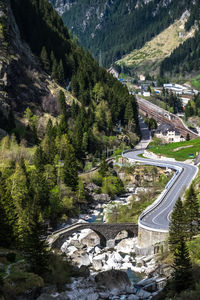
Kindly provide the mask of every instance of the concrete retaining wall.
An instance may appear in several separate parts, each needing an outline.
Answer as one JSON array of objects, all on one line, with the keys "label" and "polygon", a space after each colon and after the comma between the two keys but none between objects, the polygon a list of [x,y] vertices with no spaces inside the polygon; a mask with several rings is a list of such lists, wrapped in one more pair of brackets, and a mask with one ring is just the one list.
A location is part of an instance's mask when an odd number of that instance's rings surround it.
[{"label": "concrete retaining wall", "polygon": [[149,230],[142,228],[139,225],[138,230],[138,247],[143,248],[147,248],[158,243],[164,242],[168,237],[168,232],[158,232]]}]

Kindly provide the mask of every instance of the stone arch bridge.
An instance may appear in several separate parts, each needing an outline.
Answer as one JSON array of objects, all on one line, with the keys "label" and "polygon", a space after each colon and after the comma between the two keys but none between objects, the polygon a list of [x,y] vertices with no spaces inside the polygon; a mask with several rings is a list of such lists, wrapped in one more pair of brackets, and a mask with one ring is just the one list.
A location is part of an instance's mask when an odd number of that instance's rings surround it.
[{"label": "stone arch bridge", "polygon": [[99,236],[100,240],[100,245],[105,248],[109,241],[113,241],[117,235],[120,232],[125,230],[128,234],[129,237],[136,237],[138,234],[138,225],[133,223],[116,223],[112,224],[102,223],[77,223],[75,224],[70,226],[66,228],[53,232],[52,234],[48,236],[47,241],[50,247],[56,249],[60,249],[63,244],[67,238],[78,231],[85,229],[90,229],[92,230]]}]

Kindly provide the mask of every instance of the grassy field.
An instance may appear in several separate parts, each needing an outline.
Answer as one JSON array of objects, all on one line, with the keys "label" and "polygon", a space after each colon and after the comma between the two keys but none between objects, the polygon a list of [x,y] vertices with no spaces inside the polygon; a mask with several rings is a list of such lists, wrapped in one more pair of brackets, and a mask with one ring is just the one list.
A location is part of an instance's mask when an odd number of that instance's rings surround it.
[{"label": "grassy field", "polygon": [[185,22],[187,21],[187,17],[176,21],[166,29],[150,41],[145,44],[141,49],[132,51],[131,53],[125,56],[116,63],[120,65],[124,65],[128,67],[132,67],[138,71],[144,73],[145,69],[150,70],[153,72],[158,71],[160,63],[164,58],[170,55],[173,51],[177,47],[186,40],[194,35],[194,31],[192,28],[190,32],[186,32],[184,28]]},{"label": "grassy field", "polygon": [[199,75],[193,79],[192,80],[191,82],[193,86],[199,90],[200,90],[200,75]]},{"label": "grassy field", "polygon": [[192,140],[183,142],[172,143],[165,145],[159,145],[153,146],[153,141],[150,145],[150,151],[156,154],[168,157],[174,158],[179,161],[183,161],[187,159],[189,159],[189,154],[194,154],[194,158],[196,155],[196,153],[200,151],[200,138]]}]

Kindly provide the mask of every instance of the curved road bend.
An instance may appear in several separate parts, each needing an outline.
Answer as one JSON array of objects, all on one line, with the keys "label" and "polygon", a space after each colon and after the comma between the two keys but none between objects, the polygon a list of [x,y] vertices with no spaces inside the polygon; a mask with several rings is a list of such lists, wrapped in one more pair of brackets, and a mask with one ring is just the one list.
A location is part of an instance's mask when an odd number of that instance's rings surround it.
[{"label": "curved road bend", "polygon": [[139,219],[139,225],[144,228],[155,231],[164,232],[168,231],[169,224],[170,220],[170,215],[177,200],[179,196],[182,192],[185,187],[188,187],[196,175],[198,171],[197,167],[193,165],[189,165],[184,163],[158,160],[152,160],[143,158],[137,156],[145,151],[141,149],[141,148],[144,143],[148,144],[150,137],[148,130],[144,123],[140,120],[141,130],[143,135],[142,142],[139,146],[140,150],[131,151],[123,154],[123,156],[129,159],[133,159],[135,161],[141,162],[148,165],[152,165],[166,167],[178,170],[170,183],[166,185],[163,195],[158,202],[153,205],[151,209],[147,208],[146,212],[143,212]]}]

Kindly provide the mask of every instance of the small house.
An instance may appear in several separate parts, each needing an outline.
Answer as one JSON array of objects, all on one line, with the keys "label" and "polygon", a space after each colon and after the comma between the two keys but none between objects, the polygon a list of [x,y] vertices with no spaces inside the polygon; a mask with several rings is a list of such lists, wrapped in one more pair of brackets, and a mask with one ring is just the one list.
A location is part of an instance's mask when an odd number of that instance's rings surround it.
[{"label": "small house", "polygon": [[154,136],[163,140],[168,143],[173,142],[178,142],[185,141],[185,139],[180,133],[172,124],[166,123],[161,123],[163,124],[159,125],[154,134]]}]

